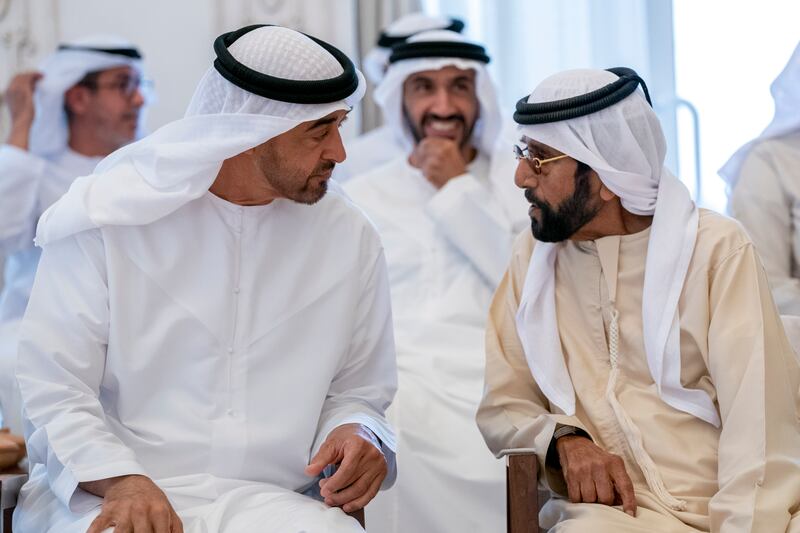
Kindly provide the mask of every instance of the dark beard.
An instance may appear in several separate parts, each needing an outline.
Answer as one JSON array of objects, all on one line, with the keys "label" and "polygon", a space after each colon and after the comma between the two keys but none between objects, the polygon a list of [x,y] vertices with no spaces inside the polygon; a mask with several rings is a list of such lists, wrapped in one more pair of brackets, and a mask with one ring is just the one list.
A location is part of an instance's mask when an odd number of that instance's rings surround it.
[{"label": "dark beard", "polygon": [[535,239],[542,242],[560,242],[568,239],[587,223],[594,218],[599,210],[599,206],[590,205],[591,192],[589,178],[590,167],[579,162],[574,176],[575,188],[573,195],[560,203],[556,209],[546,202],[538,200],[529,189],[525,189],[525,196],[528,201],[536,204],[540,212],[539,222],[531,216],[531,230]]}]

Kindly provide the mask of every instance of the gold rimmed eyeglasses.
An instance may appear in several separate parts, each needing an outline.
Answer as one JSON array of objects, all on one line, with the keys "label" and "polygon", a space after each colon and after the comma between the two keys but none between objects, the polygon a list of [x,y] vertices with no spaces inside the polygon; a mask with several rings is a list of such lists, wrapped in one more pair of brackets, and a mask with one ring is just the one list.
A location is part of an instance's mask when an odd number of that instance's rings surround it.
[{"label": "gold rimmed eyeglasses", "polygon": [[556,161],[570,156],[565,154],[545,159],[541,159],[537,157],[531,157],[528,147],[522,148],[515,144],[513,148],[517,160],[526,159],[530,164],[532,168],[537,174],[541,173],[541,169],[542,165]]}]

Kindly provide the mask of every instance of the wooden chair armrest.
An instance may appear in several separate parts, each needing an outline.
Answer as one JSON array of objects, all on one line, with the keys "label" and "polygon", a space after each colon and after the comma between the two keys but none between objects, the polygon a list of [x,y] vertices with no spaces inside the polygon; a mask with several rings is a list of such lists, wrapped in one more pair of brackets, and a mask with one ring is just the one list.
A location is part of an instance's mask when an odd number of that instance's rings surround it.
[{"label": "wooden chair armrest", "polygon": [[357,520],[363,529],[364,527],[365,529],[365,512],[363,508],[362,509],[348,513],[345,513],[349,516]]},{"label": "wooden chair armrest", "polygon": [[521,453],[511,453],[506,456],[507,460],[507,533],[539,533],[538,514],[539,510],[538,485],[538,458],[533,452],[523,452]]}]

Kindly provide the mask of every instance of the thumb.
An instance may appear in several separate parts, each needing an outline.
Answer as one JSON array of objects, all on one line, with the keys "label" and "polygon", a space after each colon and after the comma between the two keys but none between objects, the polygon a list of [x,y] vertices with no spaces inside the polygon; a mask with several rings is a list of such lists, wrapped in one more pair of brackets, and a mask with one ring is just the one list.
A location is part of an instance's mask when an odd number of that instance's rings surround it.
[{"label": "thumb", "polygon": [[337,462],[337,450],[332,446],[324,443],[323,445],[314,457],[310,460],[309,464],[305,469],[306,475],[314,477],[320,475],[327,465]]},{"label": "thumb", "polygon": [[419,168],[420,164],[420,158],[418,153],[416,149],[414,150],[413,150],[408,158],[408,161],[411,166],[415,168]]}]

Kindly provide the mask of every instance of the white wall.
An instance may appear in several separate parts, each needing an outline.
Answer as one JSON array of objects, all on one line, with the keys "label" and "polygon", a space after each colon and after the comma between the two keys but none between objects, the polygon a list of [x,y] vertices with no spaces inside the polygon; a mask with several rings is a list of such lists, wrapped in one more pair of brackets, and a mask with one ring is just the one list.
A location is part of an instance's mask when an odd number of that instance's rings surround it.
[{"label": "white wall", "polygon": [[174,0],[166,1],[144,0],[130,1],[108,0],[59,0],[59,33],[62,41],[97,33],[110,33],[119,35],[135,43],[143,53],[147,67],[148,76],[154,80],[158,99],[148,112],[148,125],[153,129],[181,116],[192,94],[196,84],[213,59],[212,40],[218,31],[215,25],[216,5],[210,0]]},{"label": "white wall", "polygon": [[148,124],[152,130],[181,116],[199,79],[213,61],[213,40],[221,33],[250,23],[275,23],[288,25],[330,41],[347,53],[352,53],[355,47],[352,30],[353,24],[352,0],[329,0],[277,1],[267,2],[232,0],[136,0],[59,0],[59,30],[62,40],[100,31],[118,34],[136,43],[144,53],[150,78],[154,79],[158,100],[148,113]]}]

